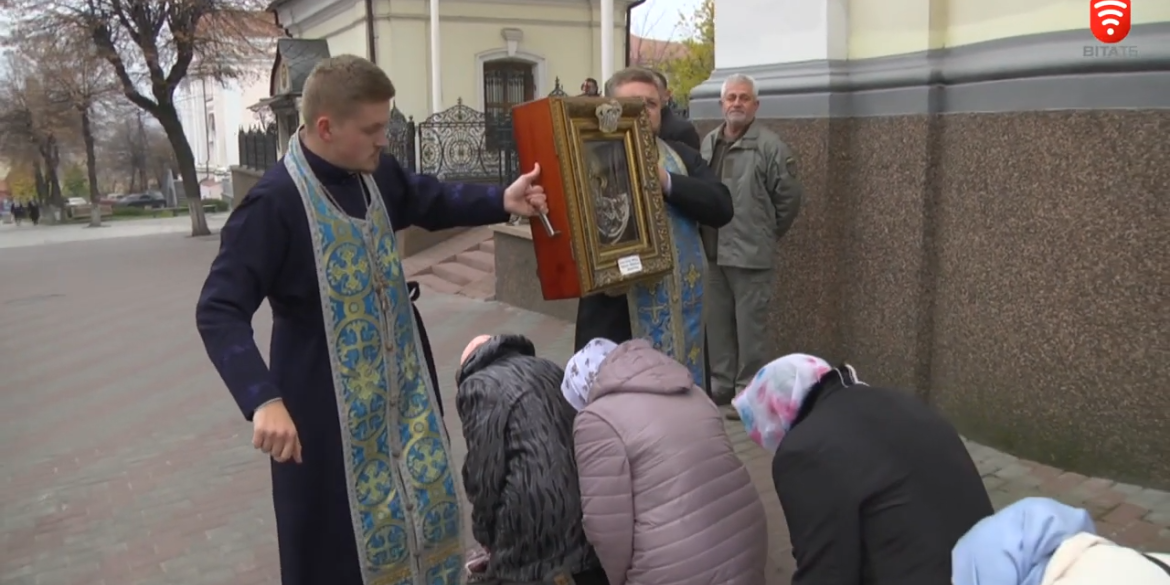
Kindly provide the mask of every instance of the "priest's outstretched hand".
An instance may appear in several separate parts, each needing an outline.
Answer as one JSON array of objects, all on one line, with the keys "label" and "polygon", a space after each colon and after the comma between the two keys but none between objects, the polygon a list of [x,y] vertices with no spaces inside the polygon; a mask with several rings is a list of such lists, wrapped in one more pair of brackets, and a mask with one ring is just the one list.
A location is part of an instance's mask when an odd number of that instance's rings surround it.
[{"label": "priest's outstretched hand", "polygon": [[275,460],[282,463],[291,459],[298,463],[302,462],[302,450],[296,428],[282,400],[277,399],[262,406],[253,414],[254,433],[253,440],[254,447],[269,455]]},{"label": "priest's outstretched hand", "polygon": [[537,163],[531,171],[522,175],[504,191],[504,208],[509,214],[530,217],[547,211],[547,200],[543,187],[537,184],[541,170]]}]

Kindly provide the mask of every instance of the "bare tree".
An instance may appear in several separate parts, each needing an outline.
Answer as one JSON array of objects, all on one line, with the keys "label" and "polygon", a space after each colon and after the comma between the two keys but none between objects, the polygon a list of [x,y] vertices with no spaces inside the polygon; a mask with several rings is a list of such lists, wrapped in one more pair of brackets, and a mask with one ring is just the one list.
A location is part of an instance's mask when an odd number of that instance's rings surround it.
[{"label": "bare tree", "polygon": [[[35,194],[34,199],[42,201],[47,197],[47,192],[44,188],[44,182],[37,134],[33,132],[32,114],[21,107],[19,101],[15,100],[14,89],[9,77],[0,90],[0,131],[0,154],[10,166],[12,173],[20,172],[26,174]],[[28,193],[21,193],[21,200],[28,199]]]},{"label": "bare tree", "polygon": [[90,41],[100,57],[111,66],[125,97],[157,120],[165,132],[178,164],[192,223],[192,235],[210,234],[203,212],[194,155],[180,120],[174,99],[175,89],[192,71],[192,63],[198,61],[200,76],[220,83],[244,75],[244,65],[260,48],[254,43],[257,15],[264,5],[258,0],[2,0],[23,16],[19,26],[32,30],[75,35]]},{"label": "bare tree", "polygon": [[87,40],[67,35],[38,33],[21,37],[15,48],[37,65],[37,72],[55,103],[72,111],[83,144],[90,204],[90,227],[101,227],[100,201],[101,197],[98,181],[93,117],[100,102],[116,91],[119,86],[112,70],[105,61],[97,57],[97,51]]},{"label": "bare tree", "polygon": [[168,139],[162,129],[141,109],[126,102],[118,102],[105,107],[96,129],[101,170],[99,179],[105,191],[112,193],[134,193],[150,189],[153,184],[160,189],[166,185],[168,175],[172,177],[178,166]]},{"label": "bare tree", "polygon": [[[658,6],[649,3],[639,8],[632,24],[632,31],[628,40],[630,53],[630,64],[644,67],[657,68],[676,56],[679,46],[677,41],[682,31],[678,24],[673,25],[664,38],[661,30],[666,28],[662,23],[668,15],[667,9],[654,9]],[[670,18],[678,18],[672,13]]]},{"label": "bare tree", "polygon": [[44,83],[37,61],[30,59],[26,53],[9,51],[5,83],[0,91],[0,146],[11,157],[28,161],[31,157],[37,180],[38,199],[43,203],[65,209],[59,178],[61,144],[69,139],[68,122],[71,113],[60,96]]}]

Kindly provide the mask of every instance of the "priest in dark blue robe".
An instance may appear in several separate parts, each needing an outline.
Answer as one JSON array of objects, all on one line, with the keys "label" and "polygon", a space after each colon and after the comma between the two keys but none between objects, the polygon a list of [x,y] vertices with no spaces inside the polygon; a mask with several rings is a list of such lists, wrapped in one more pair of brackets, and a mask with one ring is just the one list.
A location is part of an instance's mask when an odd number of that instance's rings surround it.
[{"label": "priest in dark blue robe", "polygon": [[[301,104],[306,124],[290,142],[288,152],[237,205],[223,229],[219,249],[196,306],[197,325],[209,355],[246,419],[254,422],[254,446],[273,456],[271,470],[283,585],[458,585],[463,574],[461,488],[450,462],[450,446],[438,407],[438,389],[428,370],[394,232],[413,225],[432,230],[506,222],[510,214],[531,216],[545,209],[544,193],[534,184],[539,168],[506,187],[450,184],[405,170],[393,157],[382,154],[393,86],[378,66],[355,56],[324,59],[307,79]],[[265,299],[274,314],[269,366],[265,364],[252,335],[251,318]]]}]

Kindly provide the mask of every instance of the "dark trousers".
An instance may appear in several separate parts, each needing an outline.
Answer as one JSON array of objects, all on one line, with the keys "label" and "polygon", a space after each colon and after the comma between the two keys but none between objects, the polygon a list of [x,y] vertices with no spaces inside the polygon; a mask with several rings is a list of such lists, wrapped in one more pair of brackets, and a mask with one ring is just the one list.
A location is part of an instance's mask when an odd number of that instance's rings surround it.
[{"label": "dark trousers", "polygon": [[577,574],[573,576],[574,581],[574,585],[609,585],[607,577],[603,569],[599,567]]},{"label": "dark trousers", "polygon": [[417,282],[413,281],[407,282],[409,296],[412,303],[412,307],[424,355],[424,360],[434,388],[438,412],[441,421],[444,414],[444,410],[434,357],[428,335],[420,312],[414,304],[421,296],[421,290]]}]

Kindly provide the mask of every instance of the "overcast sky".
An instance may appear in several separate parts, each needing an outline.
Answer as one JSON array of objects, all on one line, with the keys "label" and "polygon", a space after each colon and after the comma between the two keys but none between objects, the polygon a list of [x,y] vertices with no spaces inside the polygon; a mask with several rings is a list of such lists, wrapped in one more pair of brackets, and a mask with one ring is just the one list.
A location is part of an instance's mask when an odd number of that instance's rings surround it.
[{"label": "overcast sky", "polygon": [[679,26],[679,15],[680,11],[690,15],[701,0],[647,0],[644,4],[634,9],[632,28],[634,34],[645,37],[666,40],[676,40],[685,33]]}]

